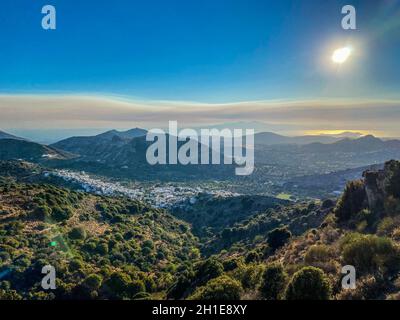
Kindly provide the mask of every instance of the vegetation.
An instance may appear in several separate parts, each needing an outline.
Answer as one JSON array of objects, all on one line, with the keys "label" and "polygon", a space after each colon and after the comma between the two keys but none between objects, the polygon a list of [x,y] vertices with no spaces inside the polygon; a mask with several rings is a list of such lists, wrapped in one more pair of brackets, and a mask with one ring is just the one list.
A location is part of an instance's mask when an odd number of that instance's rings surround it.
[{"label": "vegetation", "polygon": [[286,299],[291,300],[326,300],[330,298],[331,291],[329,282],[327,278],[322,270],[314,267],[305,267],[295,273],[293,277],[290,281],[285,295]]},{"label": "vegetation", "polygon": [[[294,300],[301,299],[398,299],[400,295],[400,212],[399,208],[400,198],[397,192],[400,167],[397,162],[389,162],[381,172],[368,172],[363,180],[349,183],[337,204],[333,200],[270,204],[270,198],[248,196],[209,200],[205,198],[197,204],[198,212],[209,212],[206,225],[192,229],[192,224],[201,219],[197,215],[189,219],[189,212],[170,212],[152,207],[146,203],[121,197],[98,196],[39,180],[44,168],[20,162],[0,163],[0,299],[211,299],[229,300],[242,299]],[[57,274],[56,290],[41,289],[42,267],[49,264],[56,268]],[[355,290],[341,289],[342,269],[343,265],[352,265],[356,268],[357,286]]]}]

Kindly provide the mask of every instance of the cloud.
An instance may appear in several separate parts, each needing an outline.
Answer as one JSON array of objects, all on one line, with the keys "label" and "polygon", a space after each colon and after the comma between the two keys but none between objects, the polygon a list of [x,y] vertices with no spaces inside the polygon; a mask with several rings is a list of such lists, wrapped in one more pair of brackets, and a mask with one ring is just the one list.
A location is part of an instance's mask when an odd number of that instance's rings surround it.
[{"label": "cloud", "polygon": [[359,130],[375,132],[381,132],[386,135],[400,136],[400,100],[350,100],[328,99],[295,101],[289,100],[254,101],[235,103],[213,104],[177,101],[148,101],[132,100],[107,96],[69,95],[0,95],[0,129],[23,129],[92,128],[127,128],[140,126],[145,128],[166,127],[169,120],[177,120],[181,127],[188,126],[208,126],[225,122],[250,121],[261,121],[274,127],[277,132],[280,127],[285,131],[295,130],[299,131],[340,129],[347,130]]}]

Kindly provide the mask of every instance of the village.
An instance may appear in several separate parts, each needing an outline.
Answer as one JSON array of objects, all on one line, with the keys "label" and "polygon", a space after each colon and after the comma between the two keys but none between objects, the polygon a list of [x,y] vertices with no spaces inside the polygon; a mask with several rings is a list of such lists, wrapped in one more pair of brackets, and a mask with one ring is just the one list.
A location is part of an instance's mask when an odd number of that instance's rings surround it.
[{"label": "village", "polygon": [[145,201],[158,208],[167,208],[191,206],[196,203],[199,196],[205,197],[227,197],[239,195],[228,191],[218,190],[206,190],[200,187],[176,186],[171,183],[163,184],[142,185],[138,183],[133,187],[124,186],[118,182],[105,181],[99,178],[92,177],[83,171],[79,172],[61,169],[61,170],[48,171],[44,172],[45,177],[55,177],[60,178],[67,182],[77,185],[78,189],[82,191],[99,195],[116,196],[125,196],[134,199]]}]

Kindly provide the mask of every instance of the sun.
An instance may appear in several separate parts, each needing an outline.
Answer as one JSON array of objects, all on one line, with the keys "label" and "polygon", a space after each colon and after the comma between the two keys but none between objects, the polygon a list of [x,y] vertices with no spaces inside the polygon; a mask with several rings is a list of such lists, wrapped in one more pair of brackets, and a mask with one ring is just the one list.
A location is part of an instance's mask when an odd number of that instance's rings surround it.
[{"label": "sun", "polygon": [[352,52],[352,50],[348,47],[344,47],[335,50],[332,55],[332,60],[334,63],[341,64],[347,61],[350,56]]}]

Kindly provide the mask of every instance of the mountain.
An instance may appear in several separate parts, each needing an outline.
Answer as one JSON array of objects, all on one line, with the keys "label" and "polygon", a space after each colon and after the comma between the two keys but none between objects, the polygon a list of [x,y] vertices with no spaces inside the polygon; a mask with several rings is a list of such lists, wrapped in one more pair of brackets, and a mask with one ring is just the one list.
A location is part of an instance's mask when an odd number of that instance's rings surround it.
[{"label": "mountain", "polygon": [[9,139],[0,139],[0,160],[21,159],[36,162],[40,162],[50,160],[62,160],[69,159],[73,158],[73,155],[67,152],[61,151],[54,148],[43,145],[33,142],[23,140]]},{"label": "mountain", "polygon": [[0,139],[10,139],[19,140],[23,140],[25,139],[12,135],[7,133],[3,131],[0,131]]},{"label": "mountain", "polygon": [[[151,180],[169,180],[169,181],[207,178],[208,179],[220,178],[234,175],[234,165],[150,165],[146,158],[146,152],[148,148],[153,142],[147,141],[145,136],[130,137],[138,132],[136,128],[135,130],[122,133],[114,133],[117,131],[109,131],[96,136],[70,138],[51,145],[52,147],[70,152],[79,156],[71,161],[63,162],[57,162],[58,167],[65,167],[76,170],[83,170],[94,173],[109,176],[121,178],[121,177]],[[167,160],[169,156],[168,150],[169,148],[169,135],[166,136]],[[186,142],[178,141],[178,149]],[[198,151],[202,145],[198,142]],[[201,158],[201,150],[198,157]],[[224,157],[221,152],[220,157]],[[210,148],[208,152],[211,153]]]},{"label": "mountain", "polygon": [[133,139],[133,138],[145,136],[148,132],[144,129],[138,128],[135,128],[125,131],[111,130],[100,134],[96,136],[97,138],[110,139],[111,139],[116,136],[123,139]]},{"label": "mountain", "polygon": [[375,137],[372,135],[368,135],[357,139],[351,139],[347,138],[336,142],[331,144],[327,144],[317,143],[310,144],[303,147],[306,150],[314,152],[369,152],[378,151],[386,149],[400,149],[400,140],[389,140],[385,141]]},{"label": "mountain", "polygon": [[130,130],[124,131],[111,130],[94,136],[85,136],[73,137],[65,139],[51,145],[53,147],[71,152],[82,156],[89,155],[102,154],[107,153],[108,150],[114,146],[123,145],[127,143],[131,140],[138,137],[144,137],[148,131],[139,128],[135,128]]},{"label": "mountain", "polygon": [[333,143],[343,139],[343,136],[325,135],[309,135],[289,137],[290,136],[285,136],[270,132],[264,132],[255,134],[255,145],[258,146],[269,145],[292,144],[301,145],[313,143],[325,143],[323,144]]}]

